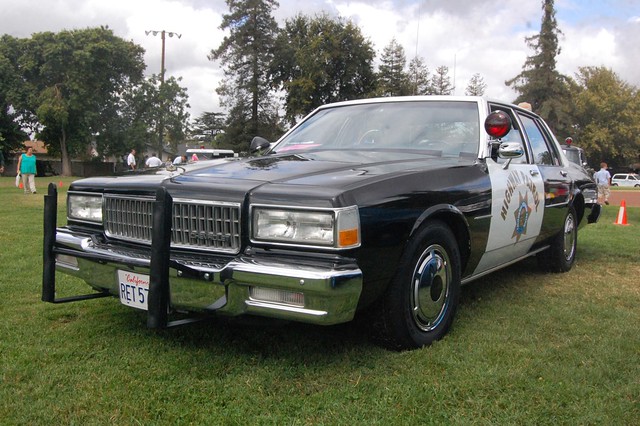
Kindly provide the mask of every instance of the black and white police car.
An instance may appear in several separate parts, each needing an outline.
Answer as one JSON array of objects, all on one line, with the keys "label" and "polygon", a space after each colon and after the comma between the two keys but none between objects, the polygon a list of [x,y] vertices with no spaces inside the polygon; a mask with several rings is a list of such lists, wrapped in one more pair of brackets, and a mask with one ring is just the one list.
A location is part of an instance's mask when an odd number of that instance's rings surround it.
[{"label": "black and white police car", "polygon": [[[194,317],[254,315],[324,325],[348,322],[362,309],[377,313],[371,326],[391,348],[403,349],[418,348],[443,337],[451,327],[458,304],[461,286],[534,254],[545,270],[568,272],[576,260],[578,228],[599,218],[593,179],[581,168],[571,166],[551,130],[539,116],[518,106],[477,97],[394,97],[334,103],[316,109],[274,144],[256,137],[251,149],[264,151],[258,156],[204,161],[178,168],[170,173],[82,179],[71,184],[67,197],[67,225],[56,227],[56,187],[51,184],[45,203],[43,301],[58,302],[114,295],[124,305],[146,311],[147,325],[155,329],[177,324],[173,312],[189,313]],[[62,300],[56,298],[56,271],[82,278],[95,292]]]}]

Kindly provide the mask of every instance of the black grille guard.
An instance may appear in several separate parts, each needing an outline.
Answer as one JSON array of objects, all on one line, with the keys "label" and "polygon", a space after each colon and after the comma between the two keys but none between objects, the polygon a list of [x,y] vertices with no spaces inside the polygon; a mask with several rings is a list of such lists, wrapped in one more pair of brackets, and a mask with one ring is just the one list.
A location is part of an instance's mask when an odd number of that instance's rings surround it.
[{"label": "black grille guard", "polygon": [[[186,318],[181,320],[169,321],[169,280],[171,228],[172,198],[163,187],[156,191],[153,212],[153,227],[150,266],[150,281],[148,297],[147,327],[153,329],[161,329],[190,323],[203,320],[203,317]],[[56,247],[57,209],[57,189],[54,183],[49,183],[48,192],[44,197],[43,261],[42,296],[42,301],[52,303],[65,303],[113,296],[107,292],[99,292],[62,298],[56,298],[56,253],[64,254],[66,249]],[[182,264],[179,269],[188,270],[192,269]],[[191,271],[197,275],[200,272],[195,269]],[[147,262],[141,259],[142,264]]]}]

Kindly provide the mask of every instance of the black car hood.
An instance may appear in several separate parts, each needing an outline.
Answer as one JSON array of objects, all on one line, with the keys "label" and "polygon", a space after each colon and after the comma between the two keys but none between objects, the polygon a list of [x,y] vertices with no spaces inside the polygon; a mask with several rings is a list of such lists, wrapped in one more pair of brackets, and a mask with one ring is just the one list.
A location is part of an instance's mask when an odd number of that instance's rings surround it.
[{"label": "black car hood", "polygon": [[[357,182],[410,171],[446,168],[462,164],[458,158],[443,158],[439,156],[427,155],[418,151],[343,151],[318,151],[294,154],[284,154],[227,161],[185,173],[172,179],[173,182],[185,184],[189,182],[209,183],[233,180],[251,181],[256,184],[267,183],[274,183],[296,185],[307,185],[344,188],[350,181]],[[467,164],[473,163],[473,159],[463,159],[462,163]]]}]

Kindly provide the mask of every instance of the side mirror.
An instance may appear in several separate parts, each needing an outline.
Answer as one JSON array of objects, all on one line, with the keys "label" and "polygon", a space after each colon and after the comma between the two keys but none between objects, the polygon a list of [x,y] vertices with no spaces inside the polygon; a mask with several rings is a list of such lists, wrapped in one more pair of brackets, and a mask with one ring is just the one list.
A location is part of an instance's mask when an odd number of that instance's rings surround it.
[{"label": "side mirror", "polygon": [[270,142],[266,139],[262,137],[258,136],[255,136],[252,140],[250,146],[250,152],[254,152],[263,149],[267,148],[270,146]]},{"label": "side mirror", "polygon": [[503,167],[504,170],[508,169],[512,159],[522,157],[524,154],[524,148],[522,144],[518,142],[504,142],[499,145],[498,150],[498,156],[503,159],[507,159],[508,160]]},{"label": "side mirror", "polygon": [[523,145],[518,142],[504,142],[499,145],[498,152],[499,157],[505,159],[509,159],[518,158],[524,155],[524,149]]}]

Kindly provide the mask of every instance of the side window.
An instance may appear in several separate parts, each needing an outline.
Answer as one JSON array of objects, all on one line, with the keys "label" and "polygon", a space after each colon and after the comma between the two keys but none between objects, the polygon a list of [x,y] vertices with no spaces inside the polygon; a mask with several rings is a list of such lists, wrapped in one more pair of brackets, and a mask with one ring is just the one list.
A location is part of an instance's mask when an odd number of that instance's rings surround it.
[{"label": "side window", "polygon": [[529,140],[531,149],[533,156],[533,161],[535,164],[546,165],[559,165],[559,160],[557,154],[550,143],[545,138],[542,131],[534,119],[528,116],[520,114],[520,118]]}]

